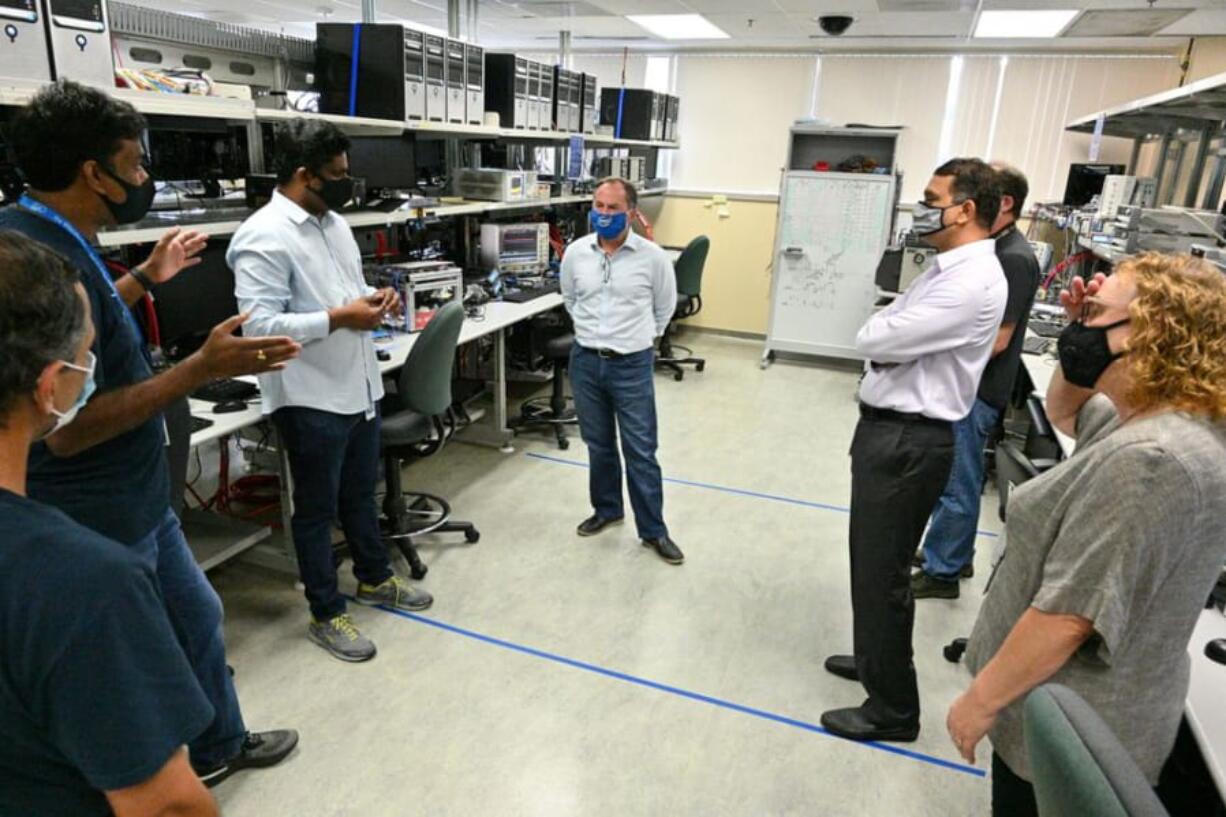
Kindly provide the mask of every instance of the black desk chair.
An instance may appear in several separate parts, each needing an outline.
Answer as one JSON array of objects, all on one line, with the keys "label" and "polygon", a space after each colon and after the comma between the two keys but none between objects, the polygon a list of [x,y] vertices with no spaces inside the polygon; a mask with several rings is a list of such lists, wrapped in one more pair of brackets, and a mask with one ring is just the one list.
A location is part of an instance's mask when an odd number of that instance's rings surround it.
[{"label": "black desk chair", "polygon": [[403,491],[401,469],[404,462],[438,452],[455,429],[456,421],[452,409],[451,378],[459,335],[464,318],[464,308],[454,302],[441,308],[418,337],[398,375],[395,392],[384,397],[381,433],[386,493],[383,504],[386,521],[385,539],[399,548],[409,564],[413,579],[421,579],[427,572],[412,542],[413,537],[429,533],[455,532],[464,534],[467,542],[476,543],[481,536],[472,523],[451,520],[451,506],[442,496]]},{"label": "black desk chair", "polygon": [[510,426],[517,434],[520,429],[547,426],[552,429],[556,437],[558,449],[567,450],[569,443],[565,426],[577,424],[577,418],[572,399],[565,395],[566,375],[569,359],[574,342],[574,332],[567,332],[550,339],[545,344],[544,357],[552,363],[551,395],[547,398],[538,396],[521,404],[520,415],[511,421]]},{"label": "black desk chair", "polygon": [[[675,330],[675,322],[697,315],[702,310],[701,280],[710,245],[709,237],[699,235],[686,246],[674,264],[677,286],[678,301],[676,309],[661,339],[655,365],[672,371],[675,380],[682,381],[684,374],[683,365],[694,365],[697,372],[705,370],[705,360],[694,357],[691,349],[671,342],[671,337]],[[684,357],[677,357],[677,349],[683,353]]]}]

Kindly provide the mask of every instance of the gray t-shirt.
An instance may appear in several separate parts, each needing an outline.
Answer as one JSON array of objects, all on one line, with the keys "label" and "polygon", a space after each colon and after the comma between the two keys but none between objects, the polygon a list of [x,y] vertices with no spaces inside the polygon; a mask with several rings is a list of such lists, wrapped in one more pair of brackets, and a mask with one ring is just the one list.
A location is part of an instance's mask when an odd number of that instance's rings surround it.
[{"label": "gray t-shirt", "polygon": [[[987,664],[1026,609],[1080,616],[1093,622],[1095,633],[1050,680],[1079,692],[1113,730],[1153,784],[1173,746],[1187,692],[1189,669],[1187,646],[1196,621],[1226,557],[1226,426],[1181,413],[1167,413],[1121,425],[1112,402],[1098,394],[1081,409],[1077,426],[1077,450],[1067,461],[1014,489],[1008,506],[1006,550],[979,614],[966,652],[967,664],[976,675]],[[1021,699],[1002,711],[990,736],[994,748],[1016,774],[1031,778],[1023,736]]]}]

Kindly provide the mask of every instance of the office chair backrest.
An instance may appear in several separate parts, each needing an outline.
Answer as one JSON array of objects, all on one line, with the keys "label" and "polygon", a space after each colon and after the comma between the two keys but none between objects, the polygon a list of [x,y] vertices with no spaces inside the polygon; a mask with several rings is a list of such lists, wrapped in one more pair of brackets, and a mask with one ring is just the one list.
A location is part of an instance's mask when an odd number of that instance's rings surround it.
[{"label": "office chair backrest", "polygon": [[682,295],[697,296],[701,294],[701,283],[703,271],[710,246],[710,239],[705,236],[698,236],[689,242],[675,262],[675,270],[678,293]]},{"label": "office chair backrest", "polygon": [[458,339],[464,319],[464,308],[457,302],[451,302],[440,309],[417,338],[398,377],[398,392],[405,407],[419,414],[433,417],[443,414],[452,404],[451,387],[452,372]]},{"label": "office chair backrest", "polygon": [[1057,684],[1046,684],[1031,692],[1024,703],[1024,731],[1039,813],[1044,817],[1169,817],[1167,813],[1134,760],[1097,713],[1076,692]]}]

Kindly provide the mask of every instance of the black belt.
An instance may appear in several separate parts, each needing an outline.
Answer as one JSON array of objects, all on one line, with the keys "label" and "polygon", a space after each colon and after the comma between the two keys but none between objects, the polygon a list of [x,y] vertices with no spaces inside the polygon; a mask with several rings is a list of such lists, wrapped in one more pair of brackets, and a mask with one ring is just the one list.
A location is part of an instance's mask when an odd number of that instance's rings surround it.
[{"label": "black belt", "polygon": [[604,359],[619,359],[629,357],[637,353],[621,353],[608,349],[596,349],[580,346],[584,350],[595,354]]},{"label": "black belt", "polygon": [[919,413],[902,412],[894,410],[874,407],[862,402],[860,402],[860,417],[871,420],[885,420],[933,425],[944,428],[950,428],[953,424],[949,421],[931,418]]}]

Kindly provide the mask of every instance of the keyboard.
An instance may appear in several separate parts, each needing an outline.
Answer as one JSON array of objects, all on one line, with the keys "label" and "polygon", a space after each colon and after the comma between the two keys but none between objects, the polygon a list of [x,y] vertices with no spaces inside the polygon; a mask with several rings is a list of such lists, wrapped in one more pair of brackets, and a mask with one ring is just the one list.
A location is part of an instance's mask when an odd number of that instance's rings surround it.
[{"label": "keyboard", "polygon": [[214,421],[206,418],[190,415],[190,432],[194,434],[214,425]]},{"label": "keyboard", "polygon": [[1044,354],[1048,351],[1050,343],[1050,339],[1042,337],[1026,337],[1023,342],[1022,351],[1025,353],[1037,355]]},{"label": "keyboard", "polygon": [[255,398],[259,393],[258,387],[248,382],[235,379],[218,379],[205,384],[191,394],[192,398],[204,401],[216,403],[234,400],[249,400]]},{"label": "keyboard", "polygon": [[502,300],[506,302],[517,303],[524,303],[549,294],[555,293],[560,291],[560,285],[556,280],[544,283],[538,287],[508,291],[503,293]]},{"label": "keyboard", "polygon": [[1032,320],[1028,323],[1028,327],[1031,332],[1044,338],[1054,338],[1059,336],[1064,328],[1064,323],[1054,323]]}]

